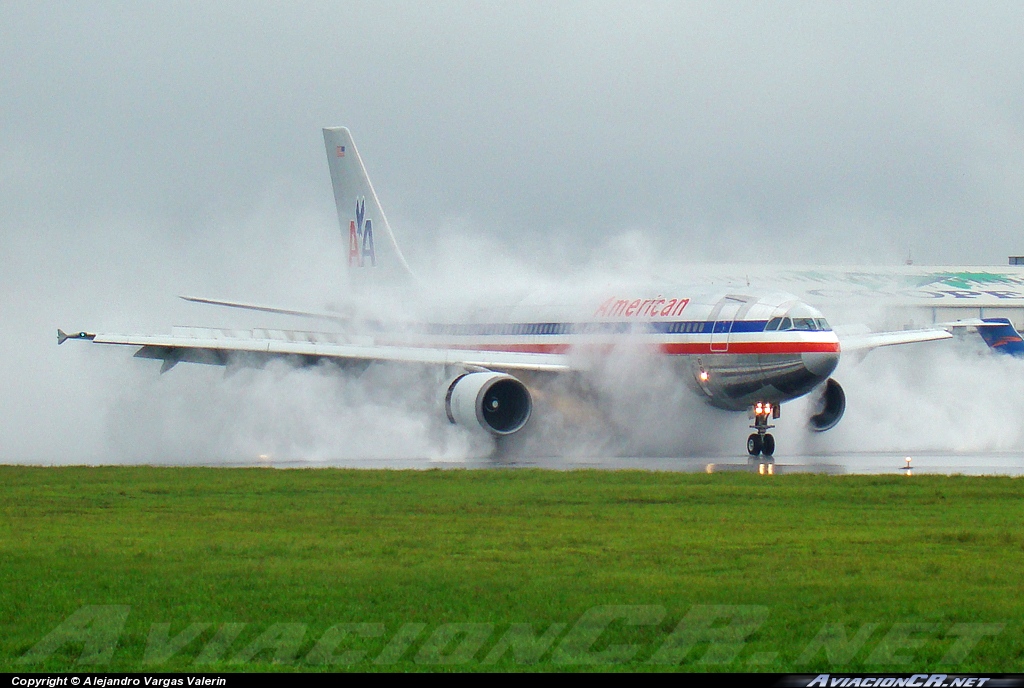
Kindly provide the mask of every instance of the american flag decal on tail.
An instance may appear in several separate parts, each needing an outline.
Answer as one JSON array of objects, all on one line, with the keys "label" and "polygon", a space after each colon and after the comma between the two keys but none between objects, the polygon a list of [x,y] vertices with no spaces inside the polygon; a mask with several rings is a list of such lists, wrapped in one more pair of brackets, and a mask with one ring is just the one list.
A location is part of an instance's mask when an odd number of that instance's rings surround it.
[{"label": "american flag decal on tail", "polygon": [[342,146],[338,145],[340,146],[336,146],[336,157],[340,158],[345,156],[345,146]]}]

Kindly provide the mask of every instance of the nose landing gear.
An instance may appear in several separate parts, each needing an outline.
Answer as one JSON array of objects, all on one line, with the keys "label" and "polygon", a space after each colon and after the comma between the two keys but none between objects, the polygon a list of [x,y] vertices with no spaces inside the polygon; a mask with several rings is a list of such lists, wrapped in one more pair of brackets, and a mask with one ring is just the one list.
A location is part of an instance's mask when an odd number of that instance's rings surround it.
[{"label": "nose landing gear", "polygon": [[779,405],[759,402],[752,407],[751,416],[754,422],[750,427],[756,431],[747,438],[747,449],[751,465],[757,457],[764,457],[762,461],[758,463],[758,470],[760,474],[774,474],[774,461],[772,457],[775,450],[775,439],[768,431],[776,426],[769,424],[769,419],[777,419],[780,415]]}]

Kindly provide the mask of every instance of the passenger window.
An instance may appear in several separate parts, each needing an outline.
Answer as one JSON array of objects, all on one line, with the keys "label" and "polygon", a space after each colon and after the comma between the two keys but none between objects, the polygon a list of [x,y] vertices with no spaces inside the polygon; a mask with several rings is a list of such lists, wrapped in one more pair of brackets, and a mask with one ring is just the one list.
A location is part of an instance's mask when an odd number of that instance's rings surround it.
[{"label": "passenger window", "polygon": [[770,320],[765,327],[765,331],[774,331],[778,330],[782,322],[782,317],[775,317]]}]

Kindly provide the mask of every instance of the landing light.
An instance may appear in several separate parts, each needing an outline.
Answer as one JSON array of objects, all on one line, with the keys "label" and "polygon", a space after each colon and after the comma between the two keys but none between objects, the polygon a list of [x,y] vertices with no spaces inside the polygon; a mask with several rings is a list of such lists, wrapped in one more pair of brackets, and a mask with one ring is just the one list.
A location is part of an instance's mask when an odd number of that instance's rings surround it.
[{"label": "landing light", "polygon": [[705,371],[701,370],[699,374],[699,378],[702,382],[706,382],[709,378],[709,374]]}]

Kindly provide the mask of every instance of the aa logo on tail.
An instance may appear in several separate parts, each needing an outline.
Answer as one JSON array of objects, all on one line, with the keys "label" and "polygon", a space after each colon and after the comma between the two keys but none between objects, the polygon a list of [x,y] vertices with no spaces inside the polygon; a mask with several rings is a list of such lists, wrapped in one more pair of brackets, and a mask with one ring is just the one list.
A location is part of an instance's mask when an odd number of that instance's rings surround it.
[{"label": "aa logo on tail", "polygon": [[368,259],[371,267],[375,267],[375,255],[372,231],[372,220],[365,217],[365,199],[361,198],[356,200],[355,220],[350,221],[349,254],[348,262],[350,267],[364,267]]}]

